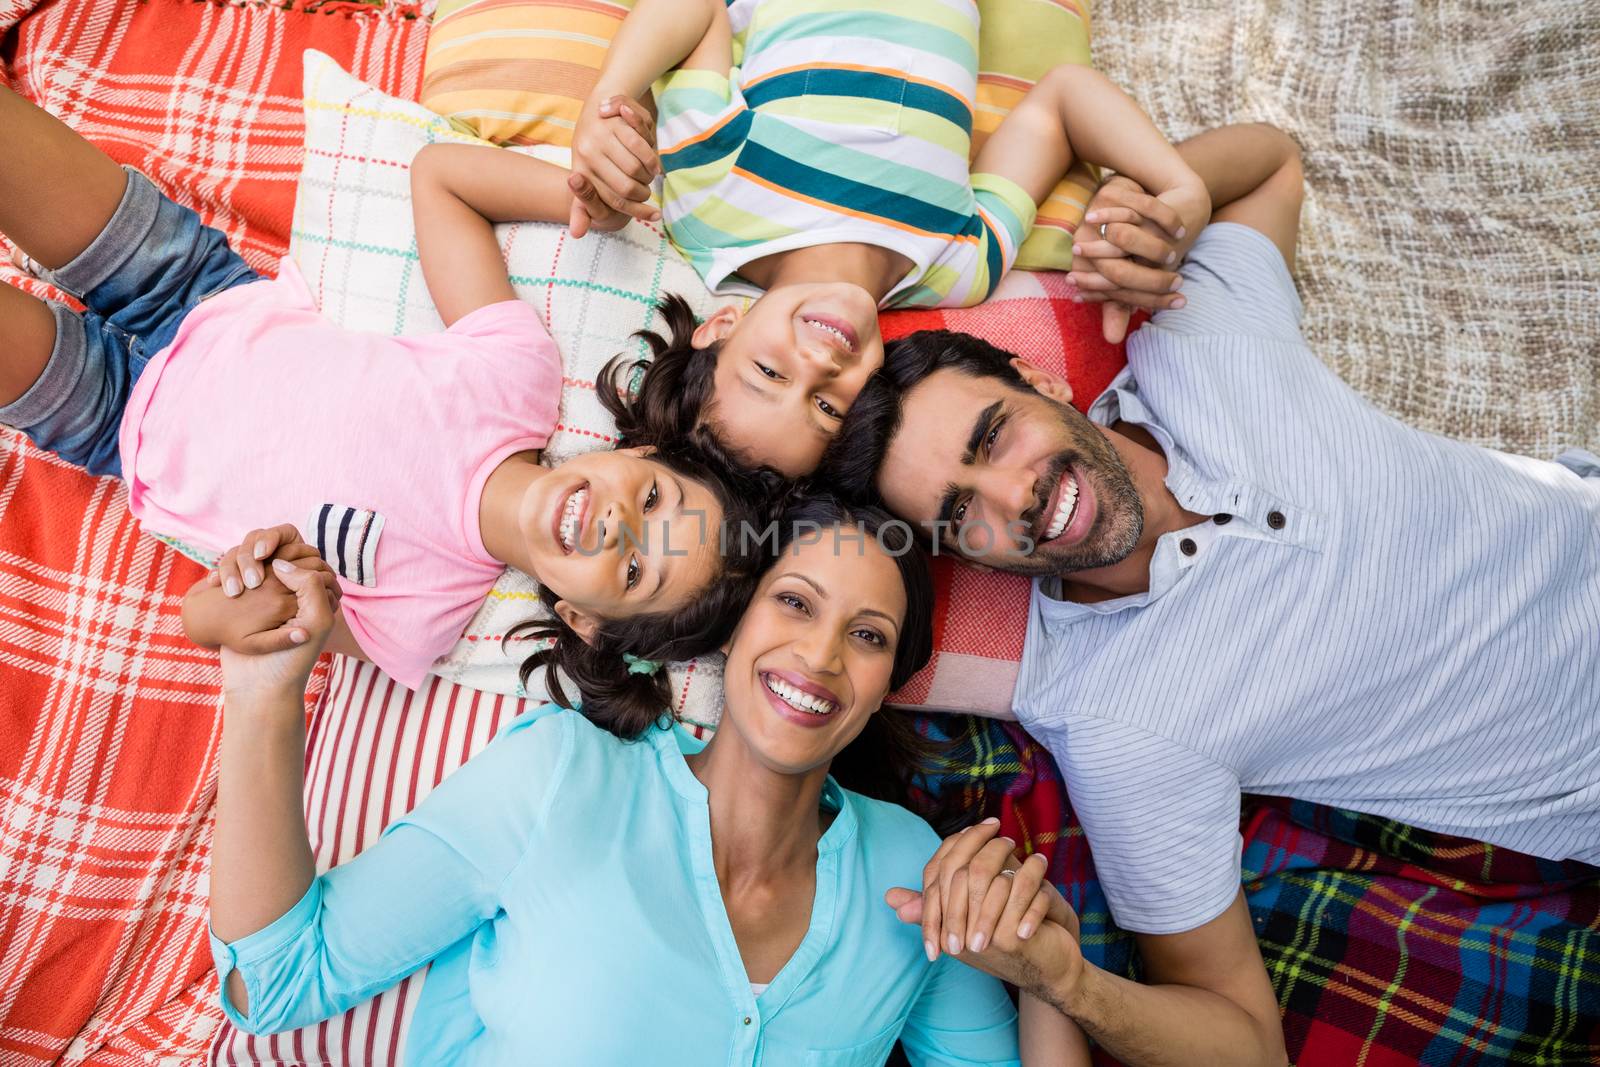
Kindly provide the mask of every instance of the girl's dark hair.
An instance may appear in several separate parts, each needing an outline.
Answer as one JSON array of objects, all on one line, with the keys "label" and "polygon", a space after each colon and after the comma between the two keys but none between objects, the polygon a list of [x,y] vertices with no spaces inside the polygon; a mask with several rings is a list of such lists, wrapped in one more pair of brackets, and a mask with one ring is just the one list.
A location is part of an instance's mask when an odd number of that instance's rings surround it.
[{"label": "girl's dark hair", "polygon": [[622,445],[669,448],[688,445],[730,467],[751,468],[776,474],[746,454],[727,447],[716,434],[708,415],[713,396],[713,379],[721,342],[715,341],[700,349],[691,343],[698,322],[686,299],[676,294],[666,294],[655,308],[667,327],[665,334],[643,329],[632,334],[647,344],[652,355],[641,358],[621,353],[608,362],[599,375],[596,388],[601,403],[614,418]]},{"label": "girl's dark hair", "polygon": [[[552,701],[565,707],[579,707],[592,722],[628,741],[661,720],[671,703],[664,667],[650,674],[630,672],[624,654],[661,663],[686,660],[713,651],[727,640],[771,560],[769,543],[745,533],[769,527],[780,485],[758,472],[740,471],[689,448],[657,451],[649,457],[679,475],[709,487],[724,512],[720,530],[707,521],[704,535],[717,549],[720,568],[704,591],[677,609],[603,621],[589,644],[557,616],[530,620],[509,630],[507,638],[522,634],[554,644],[525,658],[519,673],[524,687],[534,670],[545,668],[545,687]],[[577,688],[577,701],[568,698],[562,674]],[[555,599],[558,591],[546,590]]]},{"label": "girl's dark hair", "polygon": [[[922,786],[946,768],[954,742],[929,735],[911,713],[885,705],[870,717],[860,735],[833,759],[829,772],[844,787],[865,796],[900,804],[918,811],[942,834],[961,826],[964,809],[954,791],[932,795]],[[830,492],[810,492],[793,500],[783,513],[779,533],[780,551],[799,536],[845,528],[875,540],[898,565],[906,597],[906,612],[890,678],[891,691],[901,688],[930,661],[933,645],[934,590],[927,557],[914,538],[910,527],[875,506],[847,504]]]}]

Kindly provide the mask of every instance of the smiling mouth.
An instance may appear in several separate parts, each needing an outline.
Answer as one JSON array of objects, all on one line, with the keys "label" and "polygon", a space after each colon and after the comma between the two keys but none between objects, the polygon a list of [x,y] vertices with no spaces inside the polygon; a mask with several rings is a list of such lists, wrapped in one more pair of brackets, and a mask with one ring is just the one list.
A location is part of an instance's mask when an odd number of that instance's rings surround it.
[{"label": "smiling mouth", "polygon": [[570,554],[576,547],[590,496],[590,489],[588,483],[581,483],[566,499],[557,525],[557,538],[564,551]]},{"label": "smiling mouth", "polygon": [[767,689],[790,707],[801,713],[822,717],[830,715],[840,708],[837,701],[827,699],[804,691],[771,674],[763,673],[760,678]]},{"label": "smiling mouth", "polygon": [[847,353],[854,354],[856,350],[856,339],[854,331],[848,324],[835,319],[805,316],[802,320],[805,324],[836,340]]},{"label": "smiling mouth", "polygon": [[1079,501],[1079,483],[1070,467],[1062,473],[1057,489],[1057,503],[1040,537],[1041,542],[1050,542],[1061,536],[1068,527],[1077,509]]}]

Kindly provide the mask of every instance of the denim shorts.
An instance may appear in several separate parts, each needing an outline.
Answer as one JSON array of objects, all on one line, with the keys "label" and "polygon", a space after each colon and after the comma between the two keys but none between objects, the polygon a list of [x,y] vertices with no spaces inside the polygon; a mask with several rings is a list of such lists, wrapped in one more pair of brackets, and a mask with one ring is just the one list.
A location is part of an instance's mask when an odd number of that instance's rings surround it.
[{"label": "denim shorts", "polygon": [[101,233],[73,261],[56,270],[39,272],[43,279],[81,298],[87,310],[83,314],[52,301],[57,337],[47,364],[34,384],[12,404],[0,408],[0,423],[22,430],[35,444],[98,475],[122,475],[118,438],[122,416],[133,386],[151,358],[171,343],[184,317],[205,298],[259,277],[228,245],[223,233],[202,224],[196,213],[169,200],[141,173],[127,168],[127,183],[121,202]]}]

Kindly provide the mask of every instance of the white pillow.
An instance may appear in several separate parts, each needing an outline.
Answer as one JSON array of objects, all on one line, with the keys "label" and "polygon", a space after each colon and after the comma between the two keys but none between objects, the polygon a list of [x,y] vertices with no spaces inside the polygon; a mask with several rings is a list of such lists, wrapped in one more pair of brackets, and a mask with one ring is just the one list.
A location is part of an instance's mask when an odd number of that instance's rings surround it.
[{"label": "white pillow", "polygon": [[[289,251],[326,317],[343,327],[399,335],[443,329],[418,267],[409,186],[409,163],[422,146],[439,141],[483,144],[417,103],[394,98],[352,77],[328,55],[309,49],[304,54],[305,159],[297,192]],[[667,292],[681,293],[700,315],[717,304],[693,268],[671,248],[661,228],[634,222],[616,234],[572,239],[561,225],[532,223],[496,227],[516,293],[536,309],[562,352],[564,371],[559,424],[543,455],[550,464],[615,444],[615,426],[596,398],[595,378],[618,352],[648,352],[630,333],[660,323],[651,308]],[[525,640],[500,647],[508,628],[543,613],[537,584],[523,573],[507,570],[452,651],[435,664],[434,672],[449,680],[495,693],[522,695],[516,667],[535,646]],[[720,656],[673,668],[675,703],[691,721],[714,723],[720,698]],[[517,150],[567,166],[569,150],[543,146]],[[530,679],[528,695],[543,698],[543,679]]]}]

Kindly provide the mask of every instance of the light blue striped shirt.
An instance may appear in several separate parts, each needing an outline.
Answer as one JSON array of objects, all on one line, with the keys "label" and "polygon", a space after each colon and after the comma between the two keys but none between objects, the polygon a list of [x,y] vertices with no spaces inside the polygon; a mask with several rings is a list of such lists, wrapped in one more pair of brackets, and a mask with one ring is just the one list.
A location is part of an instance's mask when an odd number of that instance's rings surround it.
[{"label": "light blue striped shirt", "polygon": [[1016,700],[1018,718],[1057,757],[1118,924],[1147,934],[1187,931],[1217,916],[1239,892],[1240,791],[1280,795],[1356,809],[1546,857],[1600,863],[1600,460],[1575,451],[1552,463],[1491,451],[1418,431],[1376,410],[1315,358],[1299,332],[1300,304],[1284,261],[1267,237],[1237,224],[1219,223],[1202,233],[1184,269],[1187,307],[1158,314],[1128,341],[1129,365],[1089,410],[1094,422],[1141,424],[1160,442],[1169,462],[1167,485],[1189,511],[1232,517],[1164,535],[1155,549],[1148,592],[1088,606],[1062,601],[1054,578],[1035,586]]},{"label": "light blue striped shirt", "polygon": [[850,793],[828,779],[823,803],[838,812],[819,842],[811,923],[796,952],[759,996],[752,991],[724,906],[713,862],[706,792],[682,756],[700,744],[681,731],[650,730],[641,741],[625,744],[579,715],[549,705],[518,720],[359,856],[319,877],[298,904],[273,924],[230,945],[211,939],[220,979],[237,967],[248,991],[249,1019],[222,1000],[234,1024],[256,1034],[298,1027],[338,1014],[433,960],[407,1038],[407,1063],[675,1067],[878,1067],[899,1038],[914,1065],[1017,1064],[1016,1012],[1000,983],[946,956],[929,965],[918,927],[902,924],[882,900],[888,887],[916,885],[939,840],[927,824],[903,808]]}]

